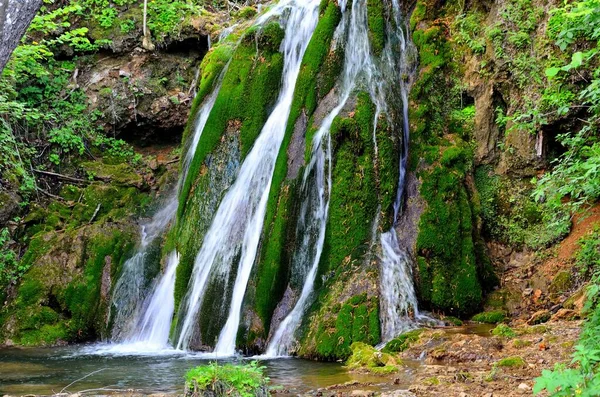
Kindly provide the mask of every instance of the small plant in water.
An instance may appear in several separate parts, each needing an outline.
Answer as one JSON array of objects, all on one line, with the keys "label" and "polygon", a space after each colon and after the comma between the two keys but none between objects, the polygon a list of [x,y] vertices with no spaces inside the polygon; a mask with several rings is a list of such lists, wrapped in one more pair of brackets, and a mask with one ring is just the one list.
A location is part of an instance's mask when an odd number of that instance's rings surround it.
[{"label": "small plant in water", "polygon": [[227,364],[221,365],[215,362],[204,366],[198,366],[188,371],[186,375],[186,396],[201,396],[205,395],[216,396],[246,397],[261,396],[269,396],[269,388],[268,386],[269,378],[264,375],[264,368],[255,361],[248,364],[242,365]]}]

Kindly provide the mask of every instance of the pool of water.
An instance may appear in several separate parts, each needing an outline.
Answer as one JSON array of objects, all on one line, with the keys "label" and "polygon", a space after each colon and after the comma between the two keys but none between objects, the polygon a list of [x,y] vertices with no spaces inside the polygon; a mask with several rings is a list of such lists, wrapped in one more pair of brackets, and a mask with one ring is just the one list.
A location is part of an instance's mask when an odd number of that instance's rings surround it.
[{"label": "pool of water", "polygon": [[[192,367],[216,360],[208,354],[192,354],[175,351],[161,351],[145,354],[119,349],[115,351],[110,346],[84,345],[77,346],[50,348],[12,348],[0,349],[0,395],[7,394],[14,395],[35,394],[46,395],[60,392],[66,387],[65,391],[74,392],[92,389],[102,389],[106,392],[132,390],[142,393],[173,393],[182,392],[184,385],[183,375]],[[279,386],[289,395],[295,395],[330,386],[352,382],[370,384],[367,388],[378,390],[388,390],[392,388],[404,388],[409,384],[411,369],[406,369],[390,378],[384,378],[363,374],[349,373],[340,363],[324,363],[288,358],[258,361],[266,367],[266,372],[274,384]],[[223,361],[245,361],[249,358],[231,358]],[[393,385],[393,378],[399,379],[399,384]]]}]

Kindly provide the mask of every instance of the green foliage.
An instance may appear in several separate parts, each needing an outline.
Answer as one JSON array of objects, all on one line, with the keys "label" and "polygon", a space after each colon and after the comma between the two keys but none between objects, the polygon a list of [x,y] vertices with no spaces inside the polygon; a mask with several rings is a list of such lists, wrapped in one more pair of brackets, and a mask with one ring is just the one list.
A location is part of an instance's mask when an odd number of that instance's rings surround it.
[{"label": "green foliage", "polygon": [[484,166],[476,169],[475,174],[475,183],[480,195],[481,210],[484,232],[487,236],[518,247],[526,246],[532,249],[545,248],[561,239],[569,232],[571,226],[570,215],[562,208],[553,209],[546,205],[537,201],[532,197],[533,187],[530,182],[515,183],[514,179],[508,180],[497,175],[488,167]]},{"label": "green foliage", "polygon": [[486,49],[486,42],[481,30],[483,25],[483,15],[476,13],[471,13],[467,14],[462,14],[458,16],[454,22],[454,26],[457,30],[456,37],[456,43],[467,46],[474,54],[483,54]]},{"label": "green foliage", "polygon": [[505,312],[501,311],[491,311],[487,312],[483,312],[476,315],[472,317],[472,321],[489,324],[495,324],[500,323],[506,320],[506,316]]},{"label": "green foliage", "polygon": [[0,230],[0,289],[4,289],[8,284],[17,280],[23,274],[26,269],[20,265],[16,253],[8,246],[11,240],[8,228],[4,228]]},{"label": "green foliage", "polygon": [[269,379],[264,374],[264,368],[255,361],[248,364],[242,365],[210,363],[208,365],[196,367],[188,371],[185,376],[186,384],[187,389],[195,395],[200,392],[211,392],[216,396],[252,397],[259,396],[268,395],[268,385]]},{"label": "green foliage", "polygon": [[591,232],[579,240],[579,248],[575,255],[576,265],[577,267],[583,275],[589,276],[600,272],[600,227],[596,226]]},{"label": "green foliage", "polygon": [[592,279],[586,291],[586,304],[584,308],[587,318],[583,326],[579,341],[576,346],[571,365],[557,364],[553,370],[543,370],[541,377],[537,378],[533,393],[538,394],[545,390],[552,397],[579,395],[580,396],[596,396],[600,390],[600,297],[600,268],[597,267],[598,249],[600,238],[596,229],[580,241],[580,247],[576,255],[577,264],[592,273]]}]

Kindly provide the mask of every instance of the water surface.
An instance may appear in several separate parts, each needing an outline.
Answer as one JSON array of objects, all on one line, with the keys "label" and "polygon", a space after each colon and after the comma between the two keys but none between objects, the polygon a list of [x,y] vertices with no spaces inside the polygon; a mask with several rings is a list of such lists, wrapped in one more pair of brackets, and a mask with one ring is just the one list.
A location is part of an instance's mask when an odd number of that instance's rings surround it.
[{"label": "water surface", "polygon": [[[183,377],[187,370],[195,366],[205,364],[216,359],[209,354],[191,354],[174,351],[155,352],[151,355],[133,355],[127,352],[111,353],[109,349],[99,349],[97,345],[49,348],[12,348],[0,349],[0,395],[49,394],[60,392],[67,385],[90,374],[90,376],[68,387],[68,392],[105,388],[107,393],[113,390],[134,390],[141,393],[179,393],[183,391],[184,383]],[[278,385],[290,395],[295,395],[330,386],[350,382],[367,383],[371,386],[360,386],[361,390],[367,388],[381,390],[407,386],[410,370],[396,374],[393,378],[400,378],[400,385],[392,386],[392,379],[363,374],[348,373],[340,363],[323,363],[289,358],[260,361],[266,368],[266,372],[274,384]],[[226,360],[230,362],[243,360],[239,358]]]}]

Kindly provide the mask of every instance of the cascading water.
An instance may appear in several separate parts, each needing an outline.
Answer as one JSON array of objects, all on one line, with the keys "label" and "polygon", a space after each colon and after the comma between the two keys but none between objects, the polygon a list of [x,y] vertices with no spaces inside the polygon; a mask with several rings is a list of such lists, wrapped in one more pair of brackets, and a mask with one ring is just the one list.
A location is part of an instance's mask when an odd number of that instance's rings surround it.
[{"label": "cascading water", "polygon": [[[298,234],[303,236],[302,244],[293,257],[293,268],[307,268],[304,285],[300,296],[294,307],[281,323],[271,338],[265,356],[270,357],[284,356],[290,353],[295,342],[295,333],[299,327],[313,291],[319,262],[323,249],[329,205],[331,181],[331,141],[329,133],[332,124],[345,105],[358,82],[359,76],[363,76],[368,81],[372,81],[376,66],[372,63],[368,32],[366,0],[354,0],[351,10],[346,10],[346,2],[339,2],[344,14],[344,21],[336,34],[341,37],[345,37],[345,41],[352,44],[346,47],[344,69],[338,87],[338,104],[324,120],[313,140],[312,158],[304,174],[302,189],[305,199],[302,205]],[[306,187],[308,176],[315,172],[315,186]]]},{"label": "cascading water", "polygon": [[[382,233],[380,239],[382,251],[380,263],[380,314],[383,342],[389,341],[398,335],[417,326],[417,321],[433,321],[428,317],[419,312],[417,298],[413,283],[412,266],[410,255],[401,249],[396,230],[398,217],[401,210],[405,187],[409,148],[410,131],[409,124],[409,106],[408,95],[410,88],[410,80],[414,74],[415,63],[411,60],[415,50],[408,37],[408,28],[402,14],[398,0],[391,0],[393,20],[396,29],[388,29],[391,33],[386,47],[382,56],[382,66],[386,75],[394,76],[399,85],[402,102],[402,141],[398,187],[394,208],[394,215],[392,228],[387,233]],[[378,107],[384,107],[386,103],[380,103]],[[395,56],[399,53],[400,57]]]},{"label": "cascading water", "polygon": [[281,2],[270,11],[258,20],[257,24],[262,24],[270,17],[289,8],[285,37],[282,46],[284,57],[284,66],[282,86],[276,105],[254,145],[241,167],[238,177],[223,199],[203,242],[202,246],[196,258],[188,292],[182,303],[182,323],[177,344],[178,349],[187,349],[194,334],[198,316],[209,277],[219,277],[228,279],[236,258],[240,257],[227,320],[220,334],[215,350],[215,354],[221,356],[233,355],[235,351],[235,340],[238,330],[241,313],[241,306],[258,248],[276,159],[283,140],[301,62],[318,20],[319,0],[287,0]]},{"label": "cascading water", "polygon": [[222,72],[214,90],[201,106],[186,155],[182,162],[182,171],[176,188],[164,207],[154,215],[152,222],[142,228],[142,241],[139,251],[124,264],[124,270],[115,287],[112,300],[115,311],[112,341],[120,344],[109,349],[115,352],[138,352],[163,350],[169,347],[169,335],[174,309],[174,290],[176,269],[179,263],[179,254],[175,251],[168,256],[166,269],[163,275],[156,280],[152,291],[147,297],[142,285],[146,278],[144,274],[149,244],[162,234],[174,218],[178,207],[177,193],[188,172],[190,164],[209,116],[213,108],[220,90],[223,77],[228,67],[228,63]]},{"label": "cascading water", "polygon": [[167,200],[165,206],[154,215],[151,222],[141,227],[141,242],[137,253],[124,263],[122,273],[114,288],[111,300],[111,310],[114,314],[112,320],[114,324],[112,332],[112,341],[121,342],[129,339],[137,332],[136,325],[137,321],[143,313],[143,308],[140,304],[149,292],[145,285],[148,278],[146,274],[147,262],[154,240],[160,236],[174,217],[177,209],[177,196],[173,193]]}]

